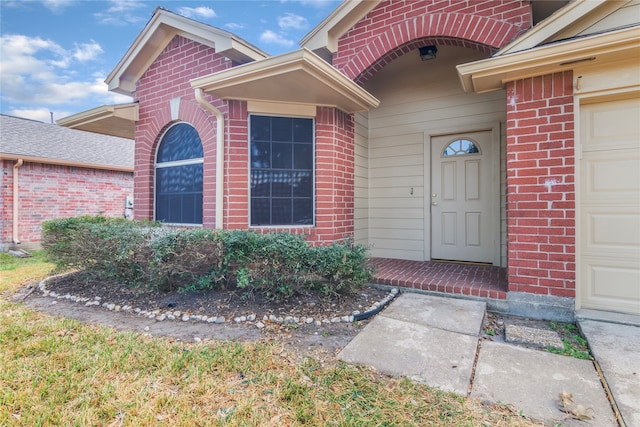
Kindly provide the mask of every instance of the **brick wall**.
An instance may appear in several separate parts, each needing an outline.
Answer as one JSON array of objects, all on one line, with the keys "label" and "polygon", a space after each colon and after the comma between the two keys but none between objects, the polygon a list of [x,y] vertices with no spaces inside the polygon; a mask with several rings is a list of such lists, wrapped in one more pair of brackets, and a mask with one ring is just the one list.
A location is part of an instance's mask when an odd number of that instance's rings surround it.
[{"label": "brick wall", "polygon": [[[41,223],[46,220],[64,217],[73,217],[85,215],[103,215],[111,217],[124,217],[124,198],[133,194],[133,173],[25,162],[19,169],[19,190],[20,194],[19,215],[19,237],[24,246],[41,242]],[[2,225],[2,244],[12,243],[13,199],[13,162],[3,160],[2,169],[3,176],[2,185],[3,202],[1,215]]]},{"label": "brick wall", "polygon": [[[216,54],[214,49],[177,35],[146,71],[137,84],[135,98],[139,103],[139,120],[136,124],[135,137],[135,165],[134,188],[136,208],[135,213],[137,219],[154,219],[154,168],[157,146],[166,128],[177,121],[184,121],[195,127],[201,139],[204,151],[203,190],[203,224],[208,227],[215,227],[216,123],[214,116],[200,106],[195,100],[194,92],[188,81],[231,67],[233,63],[220,55]],[[227,110],[227,103],[208,96],[204,97],[224,114]],[[180,97],[177,120],[172,119],[170,101]]]},{"label": "brick wall", "polygon": [[[164,130],[172,124],[170,100],[181,97],[178,119],[194,126],[200,135],[204,150],[204,179],[203,226],[215,228],[215,194],[216,124],[213,116],[196,103],[193,90],[188,83],[191,79],[229,68],[232,64],[209,48],[177,35],[137,83],[136,98],[140,104],[140,120],[136,123],[135,186],[136,218],[154,218],[154,166],[156,149]],[[304,227],[257,228],[260,231],[286,231],[305,234],[311,242],[327,243],[353,235],[353,188],[354,176],[353,117],[332,108],[318,108],[316,122],[316,227]],[[222,101],[208,97],[209,101],[225,114],[225,154],[223,227],[229,229],[249,229],[248,113],[245,101]]]},{"label": "brick wall", "polygon": [[338,50],[333,59],[333,65],[351,78],[361,84],[386,64],[403,54],[422,46],[431,44],[464,46],[489,53],[494,52],[508,43],[531,26],[531,6],[529,1],[514,0],[474,1],[444,0],[440,1],[428,0],[387,0],[380,4],[339,39]]},{"label": "brick wall", "polygon": [[507,213],[508,249],[508,279],[510,291],[568,297],[575,297],[575,233],[574,136],[572,72],[564,72],[507,83]]}]

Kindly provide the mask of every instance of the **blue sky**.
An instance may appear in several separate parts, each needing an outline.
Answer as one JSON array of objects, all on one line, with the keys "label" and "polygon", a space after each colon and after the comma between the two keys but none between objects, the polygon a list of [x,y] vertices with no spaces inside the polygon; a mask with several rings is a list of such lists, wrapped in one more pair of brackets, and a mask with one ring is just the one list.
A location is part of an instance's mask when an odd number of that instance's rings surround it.
[{"label": "blue sky", "polygon": [[129,102],[131,98],[108,92],[104,79],[117,64],[158,6],[233,33],[273,55],[297,49],[299,40],[341,3],[335,0],[209,0],[195,1],[137,0],[30,0],[0,0],[0,113],[49,122],[51,111],[57,119],[102,105]]}]

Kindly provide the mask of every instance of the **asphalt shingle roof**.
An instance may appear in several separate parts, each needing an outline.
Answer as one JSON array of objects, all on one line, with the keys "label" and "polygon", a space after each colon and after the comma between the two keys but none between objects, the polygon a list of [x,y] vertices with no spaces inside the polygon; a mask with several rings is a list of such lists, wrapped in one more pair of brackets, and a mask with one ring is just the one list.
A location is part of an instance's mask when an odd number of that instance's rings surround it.
[{"label": "asphalt shingle roof", "polygon": [[0,156],[5,155],[32,157],[77,163],[82,163],[121,168],[133,168],[134,162],[134,140],[66,128],[58,125],[4,115],[0,115]]}]

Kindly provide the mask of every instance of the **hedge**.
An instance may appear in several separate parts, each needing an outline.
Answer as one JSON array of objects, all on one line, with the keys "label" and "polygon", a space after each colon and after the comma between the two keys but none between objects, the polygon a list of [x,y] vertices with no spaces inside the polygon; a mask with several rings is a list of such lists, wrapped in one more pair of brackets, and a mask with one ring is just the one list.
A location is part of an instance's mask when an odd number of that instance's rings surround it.
[{"label": "hedge", "polygon": [[245,293],[261,292],[274,299],[290,296],[304,289],[315,289],[329,295],[351,294],[372,278],[372,270],[367,263],[368,247],[347,240],[324,246],[310,247],[303,236],[287,233],[259,233],[243,230],[215,230],[200,228],[173,228],[154,222],[96,217],[79,217],[51,220],[43,223],[43,246],[49,259],[61,269],[80,269],[97,278],[117,280],[133,287],[170,291],[189,291],[213,289],[240,289]]}]

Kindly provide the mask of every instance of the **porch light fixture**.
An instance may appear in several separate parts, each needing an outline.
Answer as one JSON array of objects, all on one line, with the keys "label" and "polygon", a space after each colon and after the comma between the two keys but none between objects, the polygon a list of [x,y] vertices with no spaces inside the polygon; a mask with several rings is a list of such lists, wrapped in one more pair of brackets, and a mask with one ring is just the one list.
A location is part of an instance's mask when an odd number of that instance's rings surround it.
[{"label": "porch light fixture", "polygon": [[434,59],[436,58],[437,48],[434,44],[429,46],[424,46],[419,48],[419,52],[421,60],[424,61]]}]

